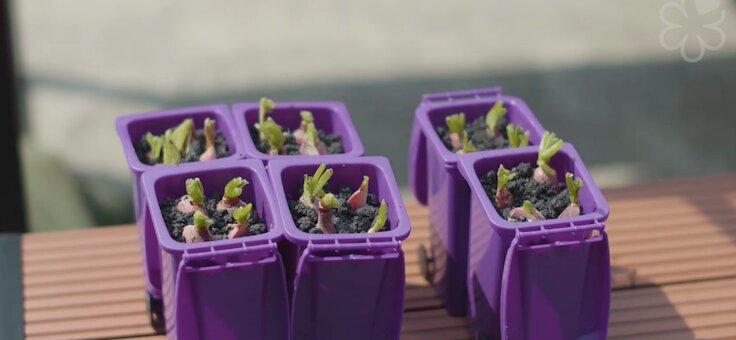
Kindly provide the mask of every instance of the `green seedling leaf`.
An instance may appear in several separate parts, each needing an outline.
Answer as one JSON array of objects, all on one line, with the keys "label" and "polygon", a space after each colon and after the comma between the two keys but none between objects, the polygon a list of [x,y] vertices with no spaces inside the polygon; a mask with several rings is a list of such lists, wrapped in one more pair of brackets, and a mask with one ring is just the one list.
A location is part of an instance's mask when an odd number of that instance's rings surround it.
[{"label": "green seedling leaf", "polygon": [[468,134],[463,134],[462,145],[462,149],[463,153],[468,153],[475,152],[476,148],[473,143],[469,139],[467,135]]},{"label": "green seedling leaf", "polygon": [[163,152],[163,164],[168,164],[172,165],[180,163],[181,159],[181,154],[179,150],[171,140],[165,137],[164,138],[162,150]]},{"label": "green seedling leaf", "polygon": [[226,185],[224,190],[223,197],[228,200],[234,200],[239,198],[242,194],[244,186],[248,184],[249,182],[241,177],[235,177],[229,181]]},{"label": "green seedling leaf", "polygon": [[316,147],[317,144],[319,140],[318,133],[314,124],[315,123],[308,123],[306,132],[307,134],[307,143],[311,145]]},{"label": "green seedling leaf", "polygon": [[330,193],[326,193],[320,200],[320,204],[322,208],[329,209],[337,208],[341,205],[339,201],[334,194]]},{"label": "green seedling leaf", "polygon": [[198,231],[201,232],[205,231],[208,227],[214,223],[214,221],[208,218],[205,214],[198,210],[194,212],[193,220],[193,224]]},{"label": "green seedling leaf", "polygon": [[171,140],[180,152],[185,152],[189,144],[192,135],[194,131],[194,122],[192,118],[183,120],[171,133]]},{"label": "green seedling leaf", "polygon": [[372,225],[367,232],[372,233],[380,231],[384,226],[387,220],[387,204],[385,200],[382,200],[375,218]]},{"label": "green seedling leaf", "polygon": [[266,121],[262,123],[257,125],[257,129],[259,130],[263,141],[264,137],[269,145],[269,153],[274,154],[278,154],[282,148],[285,140],[285,137],[283,133],[283,128],[274,121],[269,117]]},{"label": "green seedling leaf", "polygon": [[464,134],[465,124],[466,126],[466,121],[464,113],[458,113],[445,117],[446,123],[450,133],[454,133],[458,134],[461,138]]},{"label": "green seedling leaf", "polygon": [[300,200],[307,205],[312,205],[312,198],[318,196],[324,196],[324,192],[323,189],[327,182],[333,174],[333,169],[327,169],[326,164],[322,163],[315,172],[313,176],[305,175],[303,186],[303,192]]},{"label": "green seedling leaf", "polygon": [[146,156],[150,163],[155,163],[160,157],[162,152],[164,139],[162,136],[153,135],[152,133],[148,132],[144,137],[144,139],[149,146],[150,150],[147,152]]},{"label": "green seedling leaf", "polygon": [[204,201],[205,197],[203,187],[200,178],[190,178],[185,181],[185,187],[187,195],[194,205],[202,205]]},{"label": "green seedling leaf", "polygon": [[506,130],[510,146],[513,147],[523,147],[527,146],[529,141],[530,135],[530,131],[524,131],[520,126],[513,124],[509,124],[506,126]]},{"label": "green seedling leaf", "polygon": [[259,116],[258,122],[262,124],[262,123],[266,121],[266,116],[272,112],[276,105],[274,101],[270,99],[266,98],[261,98],[259,104]]},{"label": "green seedling leaf", "polygon": [[507,183],[514,178],[516,174],[507,169],[502,165],[500,165],[498,170],[497,171],[497,193],[501,191],[502,189],[506,187]]},{"label": "green seedling leaf", "polygon": [[495,103],[488,112],[486,116],[487,131],[492,135],[497,135],[499,127],[500,120],[504,117],[507,111],[503,104],[503,100],[499,100],[495,102]]},{"label": "green seedling leaf", "polygon": [[569,199],[570,199],[570,203],[574,204],[579,205],[579,195],[578,197],[579,190],[583,185],[581,178],[575,179],[572,173],[567,172],[565,175],[565,179],[568,191]]},{"label": "green seedling leaf", "polygon": [[300,115],[302,120],[302,124],[303,126],[313,122],[313,114],[309,111],[303,110],[305,111],[300,111]]},{"label": "green seedling leaf", "polygon": [[543,134],[539,147],[537,164],[542,170],[546,174],[551,177],[556,176],[556,171],[549,166],[549,162],[552,157],[560,150],[564,143],[564,142],[553,133],[546,130]]},{"label": "green seedling leaf", "polygon": [[232,215],[238,225],[246,225],[248,222],[253,206],[251,202],[247,204],[237,208],[233,211]]}]

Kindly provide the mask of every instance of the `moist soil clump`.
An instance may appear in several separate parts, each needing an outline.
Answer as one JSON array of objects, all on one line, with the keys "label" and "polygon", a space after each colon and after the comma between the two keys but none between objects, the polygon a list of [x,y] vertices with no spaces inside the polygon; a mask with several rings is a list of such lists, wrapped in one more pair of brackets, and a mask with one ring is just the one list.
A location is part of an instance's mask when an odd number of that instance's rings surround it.
[{"label": "moist soil clump", "polygon": [[[182,156],[181,163],[198,161],[200,156],[204,151],[206,147],[204,129],[197,129],[196,138],[191,139],[187,152]],[[163,160],[163,154],[156,160],[152,162],[146,157],[146,153],[150,150],[150,146],[146,141],[142,136],[134,146],[137,156],[142,163],[149,165],[161,164]],[[230,151],[224,135],[219,131],[217,131],[215,141],[215,150],[217,158],[222,158],[230,155]]]},{"label": "moist soil clump", "polygon": [[547,219],[553,219],[557,218],[570,202],[566,185],[563,183],[556,184],[546,183],[538,183],[532,179],[534,168],[530,163],[524,162],[511,169],[511,173],[515,173],[515,177],[508,182],[506,186],[513,196],[513,205],[506,207],[499,207],[495,201],[497,184],[497,178],[496,171],[491,171],[480,177],[480,181],[486,193],[494,206],[501,216],[510,221],[523,222],[523,221],[509,217],[509,213],[512,208],[522,206],[524,200],[529,200],[536,209]]},{"label": "moist soil clump", "polygon": [[[331,221],[338,233],[366,233],[370,228],[378,212],[380,202],[374,194],[367,193],[367,205],[360,208],[354,212],[350,212],[347,200],[353,192],[349,187],[342,187],[340,191],[335,195],[340,204],[337,208],[330,209]],[[289,200],[288,202],[292,217],[296,226],[301,230],[308,233],[322,233],[322,230],[316,227],[318,219],[317,213],[313,208],[308,206],[297,200]],[[388,223],[379,231],[389,230]]]},{"label": "moist soil clump", "polygon": [[[212,240],[219,240],[228,239],[228,234],[232,228],[229,224],[237,223],[228,210],[217,210],[216,206],[221,197],[217,195],[205,198],[204,205],[207,215],[214,223],[207,228]],[[177,209],[177,205],[180,199],[167,198],[159,205],[167,228],[172,238],[183,243],[182,232],[185,226],[193,224],[193,213],[184,214]],[[258,215],[254,208],[249,217],[248,235],[258,235],[266,232],[267,228],[264,222]]]},{"label": "moist soil clump", "polygon": [[[323,130],[317,129],[318,137],[325,147],[327,154],[340,154],[344,152],[342,141],[342,137],[338,134],[325,133]],[[286,135],[283,146],[279,154],[284,155],[300,155],[299,146],[296,142],[292,132],[287,130],[284,135]],[[269,154],[269,145],[267,141],[261,141],[259,138],[259,131],[252,126],[249,130],[257,150],[262,153]]]},{"label": "moist soil clump", "polygon": [[[508,122],[505,117],[499,119],[498,124],[500,134],[496,137],[491,136],[486,132],[487,126],[484,114],[465,127],[469,139],[478,151],[508,148],[509,144],[506,128]],[[434,128],[448,150],[453,151],[453,147],[451,142],[449,129],[445,125],[436,127]]]}]

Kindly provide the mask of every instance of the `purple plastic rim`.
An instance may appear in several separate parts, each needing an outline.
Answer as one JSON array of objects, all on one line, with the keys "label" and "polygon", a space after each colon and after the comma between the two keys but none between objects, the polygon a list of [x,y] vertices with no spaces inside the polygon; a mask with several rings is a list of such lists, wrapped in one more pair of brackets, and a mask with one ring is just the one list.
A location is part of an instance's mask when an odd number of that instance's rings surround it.
[{"label": "purple plastic rim", "polygon": [[[424,143],[430,143],[432,149],[437,152],[437,156],[443,164],[456,164],[464,155],[459,155],[449,150],[437,134],[435,127],[444,125],[445,117],[462,111],[466,117],[466,121],[470,122],[487,113],[493,103],[501,99],[507,111],[506,119],[511,123],[517,124],[530,132],[530,145],[538,144],[541,139],[544,129],[531,110],[521,98],[502,94],[502,87],[490,87],[488,88],[456,91],[423,95],[422,100],[415,111],[415,138],[419,138],[418,133],[424,134]],[[422,167],[422,163],[426,163],[426,155],[422,157],[424,151],[420,150],[420,143],[412,139],[409,152],[409,187],[421,203],[426,204],[426,189],[427,183],[422,183],[421,179],[427,179],[421,172],[426,172],[426,164]],[[508,149],[498,149],[474,152],[473,155],[491,155]],[[472,110],[459,110],[460,106],[464,107],[471,106]],[[425,162],[419,161],[424,158]]]},{"label": "purple plastic rim", "polygon": [[[317,244],[334,245],[337,249],[342,245],[354,247],[358,244],[369,247],[372,242],[393,241],[406,239],[410,231],[410,223],[389,162],[385,157],[362,157],[358,158],[346,156],[315,156],[313,157],[300,157],[282,158],[269,163],[268,170],[274,189],[275,198],[282,213],[285,237],[291,242],[304,247],[309,244]],[[303,182],[303,175],[312,173],[322,163],[326,164],[328,168],[334,169],[334,174],[327,186],[327,190],[335,191],[342,185],[348,185],[355,188],[359,186],[363,175],[370,175],[369,192],[377,195],[377,199],[386,199],[388,206],[388,223],[391,230],[373,233],[325,234],[311,234],[301,231],[295,226],[288,206],[287,197],[294,199],[298,198],[298,192],[285,192],[285,187],[300,187],[293,184]],[[285,182],[284,177],[288,177],[289,183]]]},{"label": "purple plastic rim", "polygon": [[571,223],[597,221],[602,222],[606,220],[609,214],[609,207],[600,190],[587,170],[575,148],[570,144],[566,143],[556,155],[551,159],[550,164],[557,172],[558,181],[564,183],[565,172],[571,172],[577,178],[582,178],[583,186],[579,192],[579,199],[581,207],[581,216],[526,222],[512,222],[503,218],[492,204],[490,199],[485,193],[479,177],[492,170],[497,170],[499,165],[503,164],[509,170],[523,161],[535,164],[539,148],[531,146],[517,149],[506,149],[492,156],[472,153],[460,160],[460,172],[469,184],[472,195],[479,199],[486,214],[489,218],[492,226],[509,231],[531,227],[543,226],[550,228],[569,226]]},{"label": "purple plastic rim", "polygon": [[[301,121],[300,110],[308,110],[313,113],[315,125],[318,129],[331,133],[336,133],[342,136],[342,140],[344,152],[336,155],[321,155],[330,157],[339,156],[361,156],[364,152],[364,148],[356,129],[352,122],[346,106],[340,102],[277,102],[273,111],[269,116],[277,123],[292,131],[299,127]],[[244,157],[249,158],[256,158],[265,161],[270,161],[276,159],[286,159],[295,157],[288,155],[272,155],[260,152],[256,147],[252,138],[249,127],[257,122],[258,116],[259,103],[244,102],[234,104],[232,108],[232,116],[237,127],[238,139],[242,142]]]},{"label": "purple plastic rim", "polygon": [[166,129],[174,127],[184,119],[193,118],[196,126],[201,128],[205,118],[215,118],[218,131],[222,132],[226,140],[231,154],[217,160],[238,159],[243,157],[243,147],[237,137],[235,124],[232,120],[228,107],[224,103],[200,106],[178,108],[160,111],[153,111],[121,116],[116,119],[116,128],[122,143],[125,156],[130,170],[136,173],[141,173],[154,168],[175,166],[161,164],[149,165],[140,161],[135,151],[134,145],[145,133],[150,132],[157,134],[163,133]]},{"label": "purple plastic rim", "polygon": [[[165,168],[149,171],[143,174],[143,185],[158,241],[162,251],[174,254],[205,252],[237,248],[242,245],[254,245],[280,241],[283,235],[282,221],[273,204],[274,200],[269,181],[262,162],[255,160],[231,160],[219,162],[202,162],[187,164],[173,168]],[[241,237],[232,239],[211,241],[198,243],[186,243],[177,241],[171,238],[162,216],[159,204],[163,199],[180,197],[185,194],[184,179],[197,177],[201,178],[206,196],[221,191],[230,179],[238,176],[242,177],[249,181],[243,191],[242,199],[247,202],[252,202],[261,219],[269,223],[268,232],[261,234]],[[256,192],[266,196],[259,201],[254,197]]]}]

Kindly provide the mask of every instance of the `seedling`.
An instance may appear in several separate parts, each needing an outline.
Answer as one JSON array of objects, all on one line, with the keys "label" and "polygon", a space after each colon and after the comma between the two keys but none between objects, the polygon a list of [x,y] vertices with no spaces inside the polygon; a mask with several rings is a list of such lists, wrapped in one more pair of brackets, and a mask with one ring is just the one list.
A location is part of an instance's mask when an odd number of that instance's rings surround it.
[{"label": "seedling", "polygon": [[237,177],[230,180],[225,186],[222,199],[217,203],[217,210],[232,210],[236,208],[245,204],[240,198],[241,194],[242,196],[244,186],[248,184],[249,182],[241,177]]},{"label": "seedling", "polygon": [[347,201],[351,212],[355,212],[358,209],[366,205],[367,203],[368,188],[369,178],[368,176],[363,176],[363,179],[359,188],[354,192],[350,196]]},{"label": "seedling", "polygon": [[144,139],[149,146],[150,150],[146,154],[147,160],[148,158],[149,163],[155,163],[160,157],[162,152],[164,141],[164,137],[160,136],[153,135],[153,134],[149,132],[144,135]]},{"label": "seedling", "polygon": [[274,121],[270,117],[262,123],[259,123],[256,127],[259,131],[261,136],[261,140],[266,140],[269,146],[268,153],[274,155],[278,155],[283,147],[285,141],[285,137],[283,132],[283,128]]},{"label": "seedling", "polygon": [[497,100],[488,112],[485,119],[487,128],[486,129],[487,134],[492,137],[498,137],[500,134],[500,121],[505,115],[507,111],[503,104],[503,100]]},{"label": "seedling", "polygon": [[233,210],[232,215],[236,222],[237,223],[229,224],[231,228],[228,234],[228,239],[232,239],[238,237],[248,234],[249,219],[252,211],[253,206],[250,202],[237,208]]},{"label": "seedling", "polygon": [[510,146],[515,148],[519,147],[523,147],[527,146],[529,141],[530,135],[530,131],[524,131],[520,126],[513,124],[509,124],[506,126],[506,130]]},{"label": "seedling", "polygon": [[171,165],[180,163],[181,159],[181,154],[174,143],[169,139],[166,135],[163,139],[163,164],[167,164]]},{"label": "seedling", "polygon": [[322,233],[335,233],[337,232],[332,222],[332,215],[330,209],[334,209],[340,206],[339,200],[331,193],[327,193],[320,199],[319,206],[317,210],[318,219],[317,222],[316,227],[322,231]]},{"label": "seedling", "polygon": [[513,209],[509,212],[509,216],[516,219],[525,219],[528,221],[533,221],[544,220],[545,218],[532,204],[532,202],[526,199],[523,203],[522,207],[517,207]]},{"label": "seedling", "polygon": [[379,207],[376,217],[372,225],[367,232],[372,233],[380,231],[384,226],[386,222],[387,218],[387,204],[385,200],[382,200]]},{"label": "seedling", "polygon": [[500,207],[505,207],[513,205],[513,196],[507,187],[508,182],[515,177],[515,173],[513,173],[502,165],[500,165],[497,174],[497,184],[495,200],[497,205]]},{"label": "seedling", "polygon": [[215,119],[206,118],[204,122],[205,147],[204,152],[200,155],[199,160],[202,161],[206,161],[216,159],[215,140],[216,136],[215,123]]},{"label": "seedling", "polygon": [[260,140],[264,140],[266,138],[259,126],[266,122],[266,116],[272,112],[275,107],[275,103],[273,100],[266,98],[261,98],[259,104],[258,119],[258,123],[254,126],[259,130],[260,134],[259,133]]},{"label": "seedling", "polygon": [[559,217],[570,217],[579,216],[581,212],[581,208],[579,204],[579,190],[583,185],[582,179],[574,179],[573,174],[569,172],[565,174],[565,179],[567,187],[570,202],[568,206],[560,213]]},{"label": "seedling", "polygon": [[206,211],[204,207],[204,203],[205,197],[203,187],[200,178],[190,178],[185,181],[186,195],[182,196],[177,205],[177,209],[181,212],[185,214],[196,212],[202,213],[206,215]]},{"label": "seedling", "polygon": [[544,182],[555,184],[558,182],[556,175],[556,171],[549,165],[550,159],[560,150],[564,143],[564,142],[553,133],[546,131],[543,134],[539,147],[537,162],[537,167],[534,171],[533,177],[536,182],[541,183],[546,183]]},{"label": "seedling", "polygon": [[476,151],[476,148],[474,144],[469,139],[467,134],[463,134],[462,145],[461,149],[456,152],[459,154],[464,154],[471,153]]},{"label": "seedling", "polygon": [[448,116],[445,118],[446,124],[450,132],[449,136],[453,150],[457,150],[462,148],[462,142],[465,135],[465,129],[466,121],[464,113],[459,113]]},{"label": "seedling", "polygon": [[192,118],[186,119],[176,127],[175,127],[170,136],[171,140],[180,152],[185,153],[188,149],[191,139],[195,135],[194,122]]},{"label": "seedling", "polygon": [[301,145],[306,140],[307,134],[307,128],[309,124],[313,123],[314,119],[312,113],[309,111],[300,111],[300,115],[302,119],[300,125],[299,129],[298,129],[293,132],[293,136],[297,144]]},{"label": "seedling", "polygon": [[300,154],[305,155],[318,155],[327,153],[324,146],[319,139],[317,131],[313,123],[308,123],[307,125],[305,138],[301,144],[299,148]]},{"label": "seedling", "polygon": [[207,241],[211,239],[208,229],[208,227],[214,223],[214,221],[208,218],[203,212],[199,211],[195,211],[193,218],[193,224],[184,227],[182,233],[182,237],[186,243],[194,243]]},{"label": "seedling", "polygon": [[326,169],[326,165],[322,162],[315,172],[313,176],[304,175],[303,192],[299,201],[308,206],[314,207],[316,205],[315,200],[325,195],[323,189],[327,182],[333,174],[333,169]]}]

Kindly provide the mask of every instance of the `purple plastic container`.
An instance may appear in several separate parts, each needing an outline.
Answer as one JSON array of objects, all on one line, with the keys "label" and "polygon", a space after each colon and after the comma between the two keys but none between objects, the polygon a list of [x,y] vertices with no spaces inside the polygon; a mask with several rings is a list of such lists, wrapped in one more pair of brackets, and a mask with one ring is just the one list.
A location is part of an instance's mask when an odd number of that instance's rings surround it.
[{"label": "purple plastic container", "polygon": [[[433,268],[425,277],[432,282],[439,296],[450,314],[457,316],[465,315],[467,308],[467,294],[466,290],[468,233],[470,195],[468,185],[459,173],[458,162],[465,155],[458,155],[447,149],[434,128],[445,125],[446,116],[464,111],[468,124],[486,113],[497,100],[503,100],[507,113],[506,117],[509,122],[519,125],[530,132],[530,144],[538,144],[541,139],[543,128],[529,108],[521,99],[503,94],[500,87],[486,88],[424,95],[415,112],[409,154],[409,186],[419,202],[429,206],[429,213],[432,235],[430,255],[426,255],[427,250],[420,248],[420,258],[430,258],[433,263]],[[494,155],[502,150],[488,150],[473,153],[473,155]],[[426,261],[423,270],[426,274]]]},{"label": "purple plastic container", "polygon": [[[284,158],[270,162],[268,167],[288,242],[283,250],[288,281],[292,292],[292,335],[294,339],[398,339],[403,315],[405,272],[401,241],[409,236],[409,221],[388,160],[382,157],[354,157],[317,156]],[[388,231],[366,234],[310,234],[301,231],[295,226],[286,199],[297,199],[302,186],[304,175],[313,173],[320,163],[324,163],[335,171],[325,190],[335,192],[343,185],[358,188],[364,175],[370,176],[369,191],[386,200],[388,207]]]},{"label": "purple plastic container", "polygon": [[[169,338],[188,339],[289,339],[288,298],[283,266],[277,243],[283,236],[282,224],[263,164],[257,160],[237,160],[217,162],[204,162],[157,169],[146,172],[142,175],[143,186],[158,242],[161,250],[163,289],[167,334]],[[225,240],[189,244],[176,241],[169,236],[158,203],[167,198],[185,195],[184,184],[187,178],[200,177],[206,194],[211,194],[222,190],[227,182],[237,175],[251,182],[244,189],[241,199],[254,204],[254,209],[265,222],[270,230],[263,234]]]},{"label": "purple plastic container", "polygon": [[[364,152],[364,147],[351,120],[346,106],[340,102],[277,102],[276,107],[268,116],[286,129],[293,131],[300,127],[301,120],[300,111],[307,110],[313,112],[314,122],[316,127],[326,132],[339,134],[342,138],[344,153],[337,155],[321,155],[325,156],[361,156]],[[244,157],[260,159],[265,162],[275,159],[280,159],[293,157],[288,155],[272,155],[260,152],[255,145],[249,130],[258,120],[259,103],[235,103],[232,109],[233,115],[238,131],[238,137],[244,145]]]},{"label": "purple plastic container", "polygon": [[[117,117],[116,122],[116,127],[131,174],[133,190],[134,209],[139,230],[141,249],[144,261],[144,273],[147,289],[153,304],[160,305],[161,296],[161,268],[158,244],[151,220],[147,213],[145,196],[142,192],[141,176],[143,172],[153,169],[166,168],[175,168],[178,166],[166,165],[148,165],[141,162],[138,158],[133,145],[147,132],[158,134],[162,133],[167,129],[175,126],[185,119],[193,117],[196,128],[201,128],[205,118],[215,118],[217,129],[223,133],[228,144],[231,155],[211,162],[219,162],[223,160],[242,159],[242,144],[236,136],[236,130],[227,106],[220,104],[204,106],[181,108],[162,111],[142,113]],[[156,328],[155,320],[152,319]]]},{"label": "purple plastic container", "polygon": [[551,160],[550,165],[557,171],[559,179],[564,183],[564,173],[569,172],[582,179],[584,184],[579,193],[582,215],[570,218],[518,223],[510,222],[499,215],[484,190],[478,177],[503,165],[509,169],[521,162],[535,163],[538,149],[534,147],[503,151],[493,155],[469,154],[460,161],[460,171],[469,184],[472,195],[471,205],[468,286],[470,300],[469,309],[471,325],[477,337],[492,339],[606,339],[610,293],[610,270],[608,240],[603,226],[608,214],[608,205],[574,148],[567,143]]}]

